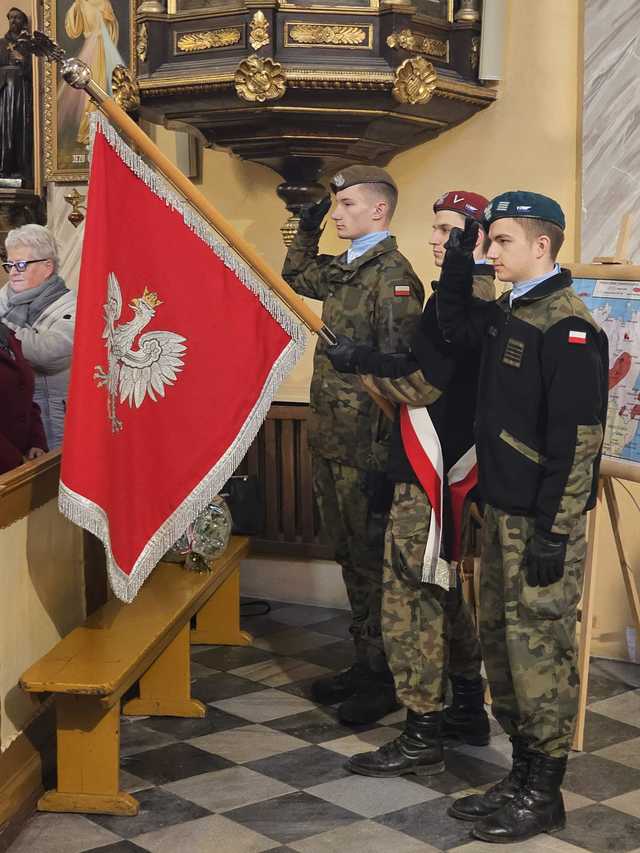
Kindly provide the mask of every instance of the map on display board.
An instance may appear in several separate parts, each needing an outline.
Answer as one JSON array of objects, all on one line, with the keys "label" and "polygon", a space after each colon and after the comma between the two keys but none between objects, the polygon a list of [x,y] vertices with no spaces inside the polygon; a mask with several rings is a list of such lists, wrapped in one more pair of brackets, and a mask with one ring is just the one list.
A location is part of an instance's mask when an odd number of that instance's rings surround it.
[{"label": "map on display board", "polygon": [[574,277],[574,287],[578,295],[583,299],[596,321],[606,333],[609,341],[609,400],[603,454],[613,459],[640,464],[640,281],[584,278]]}]

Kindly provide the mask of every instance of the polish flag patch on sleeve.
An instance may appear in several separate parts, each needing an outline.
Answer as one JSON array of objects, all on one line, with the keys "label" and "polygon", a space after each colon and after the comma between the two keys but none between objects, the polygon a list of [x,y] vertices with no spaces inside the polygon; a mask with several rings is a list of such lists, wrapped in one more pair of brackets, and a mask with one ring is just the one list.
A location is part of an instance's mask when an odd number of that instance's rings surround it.
[{"label": "polish flag patch on sleeve", "polygon": [[399,297],[409,297],[411,293],[409,285],[397,284],[394,287],[394,296]]},{"label": "polish flag patch on sleeve", "polygon": [[586,332],[580,331],[576,331],[570,330],[568,336],[568,342],[571,344],[579,344],[586,345]]}]

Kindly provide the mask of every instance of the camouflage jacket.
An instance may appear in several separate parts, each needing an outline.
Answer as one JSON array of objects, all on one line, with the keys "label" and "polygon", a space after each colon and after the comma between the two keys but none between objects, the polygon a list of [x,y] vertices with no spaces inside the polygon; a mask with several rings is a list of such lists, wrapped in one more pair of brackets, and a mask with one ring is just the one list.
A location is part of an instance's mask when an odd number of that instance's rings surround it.
[{"label": "camouflage jacket", "polygon": [[[394,237],[385,238],[360,257],[347,264],[346,254],[338,256],[318,255],[318,244],[321,232],[305,232],[299,230],[288,251],[282,275],[299,294],[323,301],[323,321],[335,333],[345,334],[384,352],[406,351],[424,300],[423,286],[405,257],[398,251]],[[386,466],[389,448],[390,425],[364,388],[358,376],[338,374],[324,354],[325,343],[318,339],[315,355],[310,397],[310,446],[315,454],[365,470],[383,470]]]},{"label": "camouflage jacket", "polygon": [[475,432],[481,491],[488,504],[507,512],[535,517],[536,528],[565,540],[582,514],[594,506],[607,407],[608,385],[608,341],[573,288],[570,271],[562,270],[511,303],[509,291],[492,303],[475,301],[471,292],[471,269],[458,265],[442,278],[437,294],[439,320],[445,338],[462,346],[482,349]]}]

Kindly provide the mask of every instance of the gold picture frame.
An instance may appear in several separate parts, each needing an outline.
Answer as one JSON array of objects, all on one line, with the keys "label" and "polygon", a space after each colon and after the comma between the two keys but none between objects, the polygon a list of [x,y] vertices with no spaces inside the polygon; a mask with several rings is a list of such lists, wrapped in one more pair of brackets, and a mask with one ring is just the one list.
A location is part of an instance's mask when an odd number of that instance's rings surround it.
[{"label": "gold picture frame", "polygon": [[280,0],[279,7],[284,10],[291,9],[295,9],[299,11],[307,10],[320,11],[350,11],[379,10],[380,6],[381,0]]},{"label": "gold picture frame", "polygon": [[[134,75],[136,70],[136,56],[135,47],[136,31],[135,18],[136,0],[101,0],[97,3],[86,0],[44,0],[44,32],[65,49],[68,55],[84,60],[91,66],[96,82],[109,91],[111,83],[110,72],[114,65],[125,64]],[[47,181],[71,182],[82,181],[88,177],[88,154],[86,144],[88,137],[89,99],[84,92],[72,89],[61,78],[57,63],[45,63],[44,80],[44,174]]]},{"label": "gold picture frame", "polygon": [[[40,153],[41,149],[41,121],[39,105],[39,99],[41,72],[41,61],[34,58],[32,62],[32,96],[33,132],[32,180],[25,182],[20,189],[33,190],[34,195],[40,195],[42,188],[42,174]],[[40,24],[38,17],[38,0],[28,0],[28,2],[11,2],[11,0],[0,0],[0,18],[7,24],[0,34],[2,37],[8,29],[7,14],[11,8],[18,8],[28,16],[30,32],[39,28]]]}]

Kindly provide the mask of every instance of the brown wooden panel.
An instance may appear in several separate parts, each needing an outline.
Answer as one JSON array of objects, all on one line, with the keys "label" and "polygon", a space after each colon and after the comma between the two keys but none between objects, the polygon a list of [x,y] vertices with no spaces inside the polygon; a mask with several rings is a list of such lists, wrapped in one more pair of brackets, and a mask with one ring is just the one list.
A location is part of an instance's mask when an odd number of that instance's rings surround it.
[{"label": "brown wooden panel", "polygon": [[308,415],[308,407],[306,406],[279,404],[275,404],[271,408],[267,418],[273,420],[306,420]]},{"label": "brown wooden panel", "polygon": [[281,481],[280,485],[281,493],[282,521],[282,530],[285,541],[292,542],[296,541],[296,514],[295,510],[296,500],[296,490],[297,484],[295,478],[295,465],[294,420],[283,420],[281,424],[281,440],[280,444],[281,466]]},{"label": "brown wooden panel", "polygon": [[309,407],[305,405],[276,403],[272,406],[264,424],[236,473],[255,475],[260,483],[265,510],[264,528],[252,540],[252,552],[292,556],[330,558],[330,548],[318,541],[312,482],[312,459],[308,444],[308,429]]},{"label": "brown wooden panel", "polygon": [[265,538],[275,541],[279,540],[279,496],[278,481],[279,477],[277,448],[276,444],[277,434],[275,419],[269,417],[263,426],[265,437],[264,467],[265,523]]},{"label": "brown wooden panel", "polygon": [[302,538],[306,543],[314,540],[314,506],[312,476],[312,457],[308,445],[308,430],[307,423],[303,422],[300,426],[298,447],[299,471],[299,492],[301,508],[300,515]]}]

